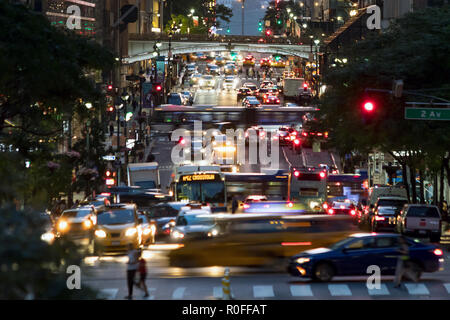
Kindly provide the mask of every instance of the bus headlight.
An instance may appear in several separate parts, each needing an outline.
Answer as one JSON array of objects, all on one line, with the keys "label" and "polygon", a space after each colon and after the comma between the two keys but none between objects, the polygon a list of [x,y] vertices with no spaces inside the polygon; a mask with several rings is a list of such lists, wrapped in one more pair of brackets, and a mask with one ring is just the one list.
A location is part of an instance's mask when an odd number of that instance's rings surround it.
[{"label": "bus headlight", "polygon": [[103,230],[96,230],[95,232],[95,236],[99,238],[106,238],[106,232]]},{"label": "bus headlight", "polygon": [[134,228],[130,228],[126,230],[125,235],[125,236],[130,237],[134,236],[137,232],[137,229],[133,227]]},{"label": "bus headlight", "polygon": [[218,235],[219,233],[217,229],[212,229],[209,233],[208,231],[208,236],[210,237],[214,237]]},{"label": "bus headlight", "polygon": [[320,207],[320,206],[318,202],[316,201],[310,201],[309,205],[311,209],[315,209],[317,207],[321,208]]}]

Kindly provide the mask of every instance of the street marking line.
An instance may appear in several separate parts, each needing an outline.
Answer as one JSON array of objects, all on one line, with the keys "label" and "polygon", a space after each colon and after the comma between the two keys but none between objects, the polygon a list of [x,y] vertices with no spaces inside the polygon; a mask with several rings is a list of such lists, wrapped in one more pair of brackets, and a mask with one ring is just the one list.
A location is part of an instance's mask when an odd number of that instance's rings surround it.
[{"label": "street marking line", "polygon": [[450,283],[445,283],[444,286],[449,294],[450,294]]},{"label": "street marking line", "polygon": [[117,288],[107,288],[105,289],[100,289],[100,297],[101,297],[107,300],[115,300],[118,292],[120,290]]},{"label": "street marking line", "polygon": [[290,288],[291,295],[297,297],[302,296],[300,297],[309,296],[313,296],[312,290],[310,285],[291,285]]},{"label": "street marking line", "polygon": [[390,295],[390,293],[386,285],[387,284],[381,284],[381,288],[379,289],[373,288],[375,289],[369,289],[368,287],[368,291],[369,295]]},{"label": "street marking line", "polygon": [[173,299],[182,299],[185,291],[186,287],[178,287],[180,288],[176,288],[173,293],[172,298]]},{"label": "street marking line", "polygon": [[352,294],[348,285],[344,284],[329,284],[328,287],[329,291],[332,296],[351,296]]},{"label": "street marking line", "polygon": [[430,293],[426,286],[424,284],[410,283],[405,283],[405,287],[406,287],[410,295],[429,295]]},{"label": "street marking line", "polygon": [[257,298],[274,297],[274,293],[273,288],[271,285],[259,285],[257,286],[253,286],[253,289],[254,297]]}]

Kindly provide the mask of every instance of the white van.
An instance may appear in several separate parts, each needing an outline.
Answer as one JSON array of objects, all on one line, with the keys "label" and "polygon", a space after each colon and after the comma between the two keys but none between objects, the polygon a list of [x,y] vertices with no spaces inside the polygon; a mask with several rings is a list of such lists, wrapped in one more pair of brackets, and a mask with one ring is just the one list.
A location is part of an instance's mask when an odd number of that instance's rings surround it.
[{"label": "white van", "polygon": [[379,187],[373,187],[369,189],[369,201],[368,206],[374,205],[379,197],[393,197],[391,196],[399,197],[407,199],[407,194],[406,189],[401,187],[387,186],[383,186]]}]

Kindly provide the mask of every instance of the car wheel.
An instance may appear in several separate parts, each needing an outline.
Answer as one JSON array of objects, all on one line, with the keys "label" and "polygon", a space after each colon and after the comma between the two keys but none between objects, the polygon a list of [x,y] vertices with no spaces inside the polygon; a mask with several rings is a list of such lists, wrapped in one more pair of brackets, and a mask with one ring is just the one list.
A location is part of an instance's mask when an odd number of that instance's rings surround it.
[{"label": "car wheel", "polygon": [[314,279],[318,280],[322,282],[326,282],[330,281],[333,277],[335,273],[333,267],[328,263],[319,263],[314,270],[313,275]]}]

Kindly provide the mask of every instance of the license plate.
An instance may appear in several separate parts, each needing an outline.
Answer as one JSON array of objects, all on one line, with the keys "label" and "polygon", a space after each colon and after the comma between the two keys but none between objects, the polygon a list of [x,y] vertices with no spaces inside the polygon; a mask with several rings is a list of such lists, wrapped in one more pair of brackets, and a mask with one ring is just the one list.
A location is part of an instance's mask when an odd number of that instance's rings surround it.
[{"label": "license plate", "polygon": [[119,246],[120,245],[120,241],[113,241],[112,240],[111,245],[115,246]]}]

